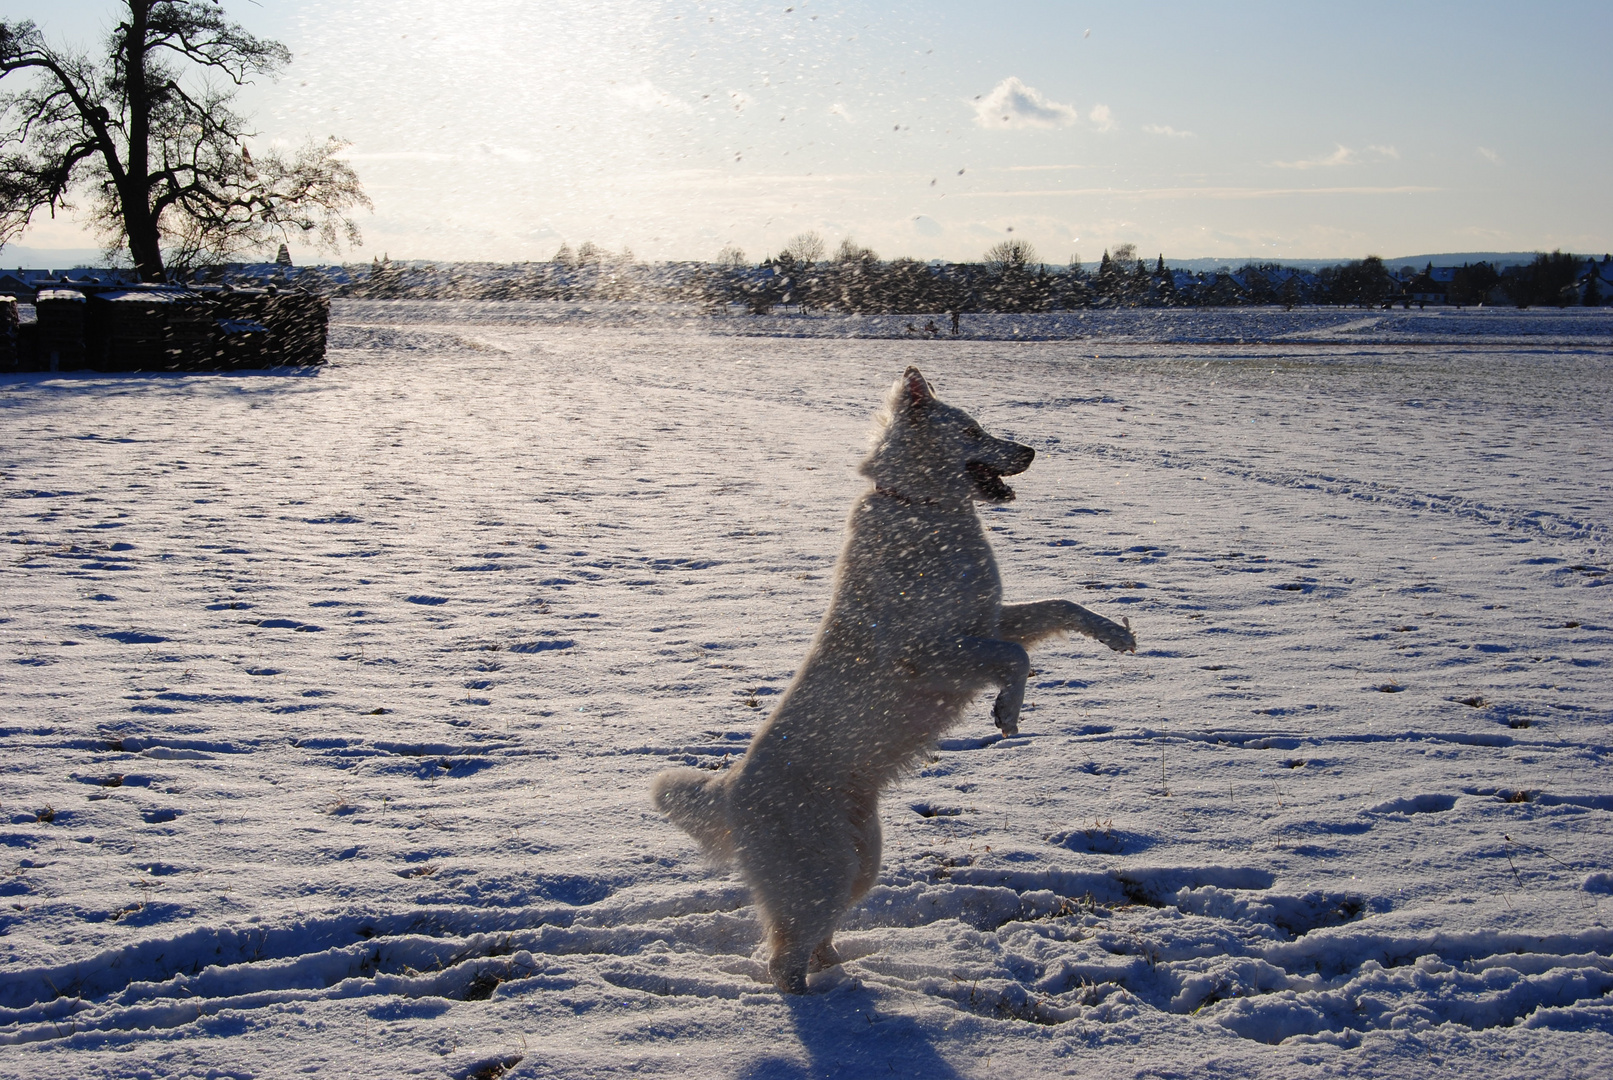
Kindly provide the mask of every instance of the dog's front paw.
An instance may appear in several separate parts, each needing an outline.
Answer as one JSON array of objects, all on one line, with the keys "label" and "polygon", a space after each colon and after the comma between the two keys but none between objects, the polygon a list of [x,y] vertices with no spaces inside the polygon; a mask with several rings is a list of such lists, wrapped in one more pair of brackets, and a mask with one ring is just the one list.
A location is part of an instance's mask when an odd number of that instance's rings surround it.
[{"label": "dog's front paw", "polygon": [[1136,652],[1136,639],[1129,626],[1129,619],[1123,619],[1121,624],[1100,617],[1095,638],[1116,652]]},{"label": "dog's front paw", "polygon": [[1018,704],[1012,699],[1016,696],[1005,690],[999,693],[994,702],[992,711],[995,726],[1001,730],[1003,737],[1011,737],[1018,734]]}]

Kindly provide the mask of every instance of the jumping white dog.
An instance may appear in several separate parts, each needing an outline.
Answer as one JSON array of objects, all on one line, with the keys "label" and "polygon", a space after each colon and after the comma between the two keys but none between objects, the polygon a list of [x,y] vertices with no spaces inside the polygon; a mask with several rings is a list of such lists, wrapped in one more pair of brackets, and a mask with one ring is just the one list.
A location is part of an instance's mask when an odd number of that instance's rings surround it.
[{"label": "jumping white dog", "polygon": [[937,399],[921,373],[911,366],[893,389],[882,433],[861,471],[875,482],[853,507],[829,609],[803,664],[772,715],[759,727],[742,761],[724,773],[682,768],[662,772],[653,783],[654,804],[719,860],[736,862],[751,889],[772,948],[770,974],[782,992],[805,993],[808,972],[840,963],[831,940],[840,918],[876,881],[881,855],[878,794],[954,724],[981,689],[997,688],[993,718],[1005,735],[1015,734],[1030,665],[1026,647],[1058,633],[1083,633],[1118,651],[1136,651],[1132,631],[1065,599],[1003,605],[1000,574],[973,502],[1004,503],[1015,495],[1000,477],[1025,471],[1035,455],[1030,447],[991,437],[966,413]]}]

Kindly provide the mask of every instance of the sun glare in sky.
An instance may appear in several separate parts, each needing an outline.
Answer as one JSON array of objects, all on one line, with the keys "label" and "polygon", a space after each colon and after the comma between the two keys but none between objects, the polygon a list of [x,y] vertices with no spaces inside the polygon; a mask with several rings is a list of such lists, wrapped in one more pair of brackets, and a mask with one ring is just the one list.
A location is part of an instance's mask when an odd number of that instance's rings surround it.
[{"label": "sun glare in sky", "polygon": [[[758,259],[809,228],[835,244],[847,236],[887,257],[970,259],[1012,234],[1055,263],[1127,242],[1168,257],[1296,258],[1553,248],[1599,252],[1613,245],[1606,179],[1613,169],[1600,76],[1613,43],[1613,8],[1567,3],[1530,11],[1493,4],[1363,5],[1344,18],[1329,8],[1168,4],[1121,10],[1098,4],[835,3],[519,2],[511,0],[288,0],[270,5],[225,3],[227,13],[255,32],[287,43],[296,59],[280,81],[250,88],[243,98],[266,142],[341,135],[374,203],[360,257],[529,260],[587,240],[646,259],[710,259],[727,243]],[[53,38],[94,45],[115,16],[112,4],[87,0],[59,8],[5,0],[0,14],[36,19]],[[72,214],[40,220],[21,243],[40,249],[94,246]]]}]

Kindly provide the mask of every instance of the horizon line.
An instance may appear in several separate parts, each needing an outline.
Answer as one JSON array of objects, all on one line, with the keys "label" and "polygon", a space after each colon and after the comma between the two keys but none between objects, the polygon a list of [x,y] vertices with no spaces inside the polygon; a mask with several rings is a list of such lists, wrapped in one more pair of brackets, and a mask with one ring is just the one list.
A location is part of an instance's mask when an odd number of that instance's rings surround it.
[{"label": "horizon line", "polygon": [[[1509,251],[1461,251],[1422,253],[1389,257],[1369,253],[1358,255],[1312,256],[1286,255],[1193,256],[1165,259],[1166,265],[1209,262],[1239,266],[1251,264],[1316,263],[1338,264],[1378,257],[1385,265],[1441,258],[1522,258],[1558,252],[1579,258],[1595,259],[1594,251],[1565,251],[1559,246],[1548,250],[1540,247]],[[555,257],[503,259],[489,258],[445,258],[426,256],[407,256],[394,260],[387,253],[351,261],[311,261],[292,264],[294,269],[325,266],[348,267],[377,262],[379,258],[392,263],[434,263],[444,265],[510,266],[554,263]],[[34,272],[51,269],[86,270],[129,270],[133,267],[84,260],[80,256],[94,249],[25,249],[35,256],[53,254],[64,256],[38,266],[23,265],[8,271],[4,265],[6,249],[19,245],[0,245],[0,274],[11,272]],[[904,255],[877,258],[881,263],[907,259],[926,264],[968,265],[987,261],[983,254],[969,259],[954,259],[942,257],[921,258]],[[635,258],[631,264],[647,266],[682,264],[718,265],[710,258],[668,258],[645,260]],[[207,267],[276,265],[272,257],[259,260],[245,258],[197,265],[193,270]],[[1074,263],[1041,259],[1032,260],[1028,265],[1055,266],[1100,265],[1101,258]],[[1151,260],[1140,253],[1132,258],[1151,263],[1164,256],[1158,251]],[[778,256],[774,254],[744,265],[759,266]],[[815,266],[835,262],[831,256],[815,261]],[[616,253],[601,248],[603,257],[614,260]],[[562,248],[571,246],[569,241],[562,241]]]}]

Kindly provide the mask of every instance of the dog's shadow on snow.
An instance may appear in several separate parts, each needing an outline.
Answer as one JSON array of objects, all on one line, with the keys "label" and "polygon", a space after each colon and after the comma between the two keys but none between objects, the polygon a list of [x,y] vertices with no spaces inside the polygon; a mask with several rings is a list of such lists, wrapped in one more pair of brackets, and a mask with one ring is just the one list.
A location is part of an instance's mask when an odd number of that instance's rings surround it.
[{"label": "dog's shadow on snow", "polygon": [[925,1027],[912,1017],[881,1012],[875,995],[862,986],[845,985],[828,992],[786,999],[797,1038],[808,1059],[805,1063],[792,1056],[771,1055],[754,1062],[738,1074],[737,1080],[800,1080],[834,1077],[922,1076],[928,1080],[960,1080],[963,1075],[938,1054]]}]

